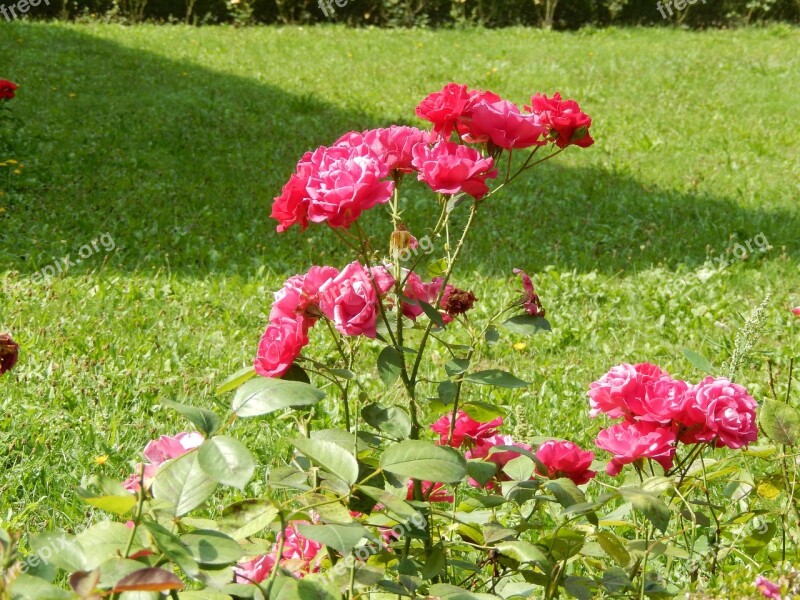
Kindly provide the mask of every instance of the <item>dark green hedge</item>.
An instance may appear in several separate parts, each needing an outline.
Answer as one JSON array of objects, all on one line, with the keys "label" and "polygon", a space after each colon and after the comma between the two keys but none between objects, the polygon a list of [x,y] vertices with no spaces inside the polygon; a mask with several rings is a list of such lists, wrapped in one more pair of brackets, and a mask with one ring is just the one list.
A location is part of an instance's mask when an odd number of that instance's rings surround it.
[{"label": "dark green hedge", "polygon": [[[448,27],[469,24],[497,27],[517,25],[541,25],[546,0],[408,0],[348,0],[344,8],[334,5],[335,15],[327,18],[315,0],[240,0],[233,11],[228,0],[195,0],[190,21],[200,24],[207,23],[236,22],[236,12],[240,22],[281,23],[301,24],[333,21],[356,26],[373,25],[391,27],[423,26]],[[726,26],[765,21],[800,22],[800,0],[699,0],[680,11],[673,10],[672,18],[663,19],[656,6],[657,0],[558,0],[553,26],[559,29],[573,29],[588,25],[668,24],[672,23],[695,27]],[[116,18],[125,18],[129,3],[144,0],[49,0],[49,6],[40,5],[33,16],[40,18],[80,18],[90,16]],[[188,0],[147,0],[144,19],[164,22],[186,20]],[[242,11],[247,7],[252,8],[250,12]]]}]

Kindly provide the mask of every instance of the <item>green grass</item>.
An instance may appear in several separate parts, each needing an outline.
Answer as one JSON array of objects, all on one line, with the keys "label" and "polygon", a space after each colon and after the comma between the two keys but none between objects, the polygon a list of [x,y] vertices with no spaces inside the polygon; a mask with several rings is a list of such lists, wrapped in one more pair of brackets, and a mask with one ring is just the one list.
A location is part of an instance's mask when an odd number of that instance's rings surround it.
[{"label": "green grass", "polygon": [[[19,367],[0,382],[0,519],[26,531],[79,526],[90,512],[73,491],[82,478],[98,472],[124,477],[146,441],[186,426],[157,403],[162,397],[224,410],[212,389],[223,377],[251,361],[275,291],[286,276],[324,262],[339,266],[350,260],[331,231],[318,227],[277,236],[268,206],[304,150],[329,143],[345,131],[414,120],[413,109],[424,95],[452,79],[488,88],[522,103],[535,91],[555,91],[577,99],[593,119],[594,148],[567,152],[485,208],[454,283],[473,286],[480,300],[476,316],[485,315],[518,292],[511,269],[517,265],[535,275],[555,331],[513,350],[520,338],[506,334],[489,359],[534,383],[526,391],[494,396],[493,401],[521,405],[529,431],[590,443],[601,424],[588,420],[585,390],[591,381],[617,362],[650,360],[685,378],[700,378],[680,352],[689,346],[721,366],[745,317],[771,291],[766,333],[741,378],[759,399],[766,390],[765,358],[798,355],[789,308],[800,304],[798,281],[800,167],[795,102],[800,95],[800,32],[786,28],[694,33],[670,30],[609,30],[563,34],[520,29],[500,31],[388,31],[329,28],[217,28],[85,26],[0,23],[1,74],[22,84],[13,107],[18,120],[13,157],[25,164],[20,176],[0,167],[0,330],[10,330],[23,347]],[[771,247],[732,265],[687,293],[679,283],[705,263],[762,233]],[[106,233],[114,237],[115,252],[99,251],[46,284],[33,284],[30,275]],[[284,449],[285,420],[266,419],[242,426],[265,467]],[[435,210],[417,186],[406,199],[412,232],[429,225]],[[387,234],[377,212],[364,218],[367,227]],[[319,357],[331,351],[319,341]],[[109,455],[101,467],[94,458]]]}]

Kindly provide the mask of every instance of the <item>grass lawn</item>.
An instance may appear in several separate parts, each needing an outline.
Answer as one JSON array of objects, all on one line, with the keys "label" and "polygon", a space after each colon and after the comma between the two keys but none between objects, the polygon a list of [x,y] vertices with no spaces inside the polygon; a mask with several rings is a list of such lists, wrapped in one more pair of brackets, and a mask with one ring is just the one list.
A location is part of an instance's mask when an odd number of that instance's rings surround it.
[{"label": "grass lawn", "polygon": [[[594,117],[594,148],[571,149],[485,208],[454,283],[476,283],[479,317],[518,293],[513,266],[534,274],[554,332],[525,342],[506,333],[490,359],[533,384],[526,390],[494,396],[493,401],[519,406],[511,420],[534,434],[563,436],[588,445],[602,424],[588,420],[586,390],[590,382],[617,362],[655,361],[678,377],[701,378],[680,352],[691,347],[721,366],[746,315],[771,292],[766,330],[741,379],[759,399],[766,392],[766,358],[799,355],[790,307],[800,304],[797,261],[800,254],[800,141],[795,120],[800,88],[800,31],[782,27],[738,31],[608,30],[565,34],[519,29],[500,31],[388,31],[329,28],[205,28],[50,24],[0,24],[1,75],[21,83],[14,105],[18,131],[12,158],[25,164],[0,167],[0,328],[11,331],[23,348],[19,367],[0,382],[0,521],[26,532],[78,527],[90,512],[73,491],[82,478],[98,472],[123,478],[147,440],[187,427],[157,402],[164,398],[223,410],[228,399],[213,396],[214,385],[253,358],[273,294],[287,276],[325,262],[341,267],[349,259],[335,235],[323,226],[277,236],[268,208],[304,150],[334,141],[343,131],[414,121],[413,109],[423,96],[451,80],[491,89],[522,104],[534,91],[561,91]],[[284,451],[285,422],[272,417],[241,425],[264,467]],[[430,226],[436,210],[417,187],[406,199],[412,232]],[[31,276],[89,244],[91,255],[44,283]],[[373,231],[380,226],[377,214],[363,220]],[[90,248],[103,234],[114,243]],[[332,350],[316,344],[317,357]]]}]

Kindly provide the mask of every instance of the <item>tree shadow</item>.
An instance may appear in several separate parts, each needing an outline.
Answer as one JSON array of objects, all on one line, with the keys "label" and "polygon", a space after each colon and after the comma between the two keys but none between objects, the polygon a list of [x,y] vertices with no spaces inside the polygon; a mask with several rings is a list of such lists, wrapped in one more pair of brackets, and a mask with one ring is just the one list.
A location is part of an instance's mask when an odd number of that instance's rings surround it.
[{"label": "tree shadow", "polygon": [[[348,130],[388,125],[361,112],[347,111],[312,95],[297,95],[259,82],[123,46],[70,28],[19,23],[10,28],[12,36],[0,36],[0,54],[9,55],[17,40],[24,40],[25,52],[14,52],[11,72],[25,75],[24,87],[15,107],[24,123],[28,169],[13,185],[0,218],[0,265],[28,276],[70,254],[73,262],[80,250],[105,233],[113,238],[114,252],[102,247],[71,268],[66,276],[98,270],[108,273],[165,271],[198,278],[210,273],[253,275],[263,266],[276,273],[292,273],[312,263],[342,264],[340,240],[324,227],[278,235],[269,216],[271,198],[278,193],[304,151],[332,141]],[[648,187],[632,177],[592,168],[577,168],[548,163],[503,195],[486,202],[467,252],[467,268],[494,275],[517,266],[535,270],[549,264],[581,271],[620,272],[657,266],[700,265],[709,257],[762,234],[774,247],[798,251],[800,219],[788,211],[745,208],[733,200]],[[437,208],[416,182],[404,189],[412,232],[420,232],[436,218]],[[388,236],[378,210],[364,216],[367,225]],[[40,61],[46,55],[59,55],[58,70]]]}]

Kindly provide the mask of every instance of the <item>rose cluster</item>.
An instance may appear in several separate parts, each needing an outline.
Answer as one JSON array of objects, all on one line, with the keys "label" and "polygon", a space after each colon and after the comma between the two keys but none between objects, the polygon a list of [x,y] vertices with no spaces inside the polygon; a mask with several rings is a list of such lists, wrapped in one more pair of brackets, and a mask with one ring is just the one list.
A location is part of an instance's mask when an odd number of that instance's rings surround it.
[{"label": "rose cluster", "polygon": [[[276,294],[269,318],[269,323],[260,341],[254,365],[257,373],[265,377],[279,377],[285,374],[309,341],[308,332],[319,318],[327,318],[342,335],[376,337],[381,302],[397,282],[385,266],[366,267],[355,261],[341,271],[331,266],[313,267],[306,274],[290,277]],[[446,323],[469,308],[476,299],[472,295],[468,307],[464,304],[471,294],[448,284],[442,290],[443,278],[436,278],[426,283],[414,272],[406,272],[401,304],[402,313],[408,318],[414,320],[424,312],[420,302],[434,304],[441,294],[440,305],[442,320]]]},{"label": "rose cluster", "polygon": [[0,79],[0,100],[12,100],[15,96],[15,92],[18,88],[17,84],[5,79]]},{"label": "rose cluster", "polygon": [[[303,521],[292,521],[281,533],[268,554],[258,556],[250,560],[241,562],[233,569],[237,583],[261,583],[267,579],[278,562],[281,567],[289,570],[298,577],[311,573],[319,571],[319,558],[325,556],[325,547],[320,543],[304,537],[297,531],[297,525],[308,523]],[[281,537],[283,537],[283,549],[280,560],[278,558]]]},{"label": "rose cluster", "polygon": [[[439,435],[438,444],[466,450],[466,459],[482,459],[495,464],[497,468],[498,478],[503,478],[501,472],[508,462],[518,457],[521,453],[499,447],[517,447],[528,452],[532,452],[532,447],[522,442],[515,441],[512,436],[499,433],[498,428],[504,423],[501,416],[487,422],[476,421],[463,411],[458,411],[454,424],[450,414],[444,415],[429,428]],[[539,476],[554,479],[565,477],[580,485],[588,482],[596,473],[589,469],[594,459],[594,452],[584,451],[571,441],[549,440],[539,446],[535,455],[541,464],[537,464],[536,471]],[[470,480],[470,484],[476,487],[484,487],[474,480]],[[491,480],[486,487],[493,487]]]},{"label": "rose cluster", "polygon": [[590,416],[595,417],[602,413],[614,418],[623,418],[622,422],[600,431],[595,442],[598,447],[611,453],[613,457],[607,467],[609,475],[617,475],[624,465],[633,463],[641,464],[642,459],[648,458],[656,461],[667,471],[672,468],[677,442],[686,444],[711,443],[718,447],[738,449],[757,439],[756,403],[744,387],[723,378],[708,377],[694,385],[675,379],[655,365],[648,363],[622,364],[614,367],[597,381],[590,384],[589,396],[591,408]]},{"label": "rose cluster", "polygon": [[[310,222],[325,223],[334,228],[349,228],[364,211],[389,201],[404,174],[413,173],[434,191],[444,195],[467,194],[479,200],[490,192],[486,180],[498,177],[494,158],[504,150],[535,148],[549,144],[562,148],[572,145],[586,147],[594,143],[588,131],[592,121],[573,100],[563,100],[557,92],[552,98],[536,93],[522,111],[514,104],[489,91],[471,90],[465,85],[449,83],[442,90],[428,95],[416,108],[417,116],[434,124],[430,133],[414,127],[398,126],[346,133],[330,146],[322,146],[303,155],[279,196],[274,199],[271,216],[278,221],[277,232],[282,232],[297,224],[303,231]],[[458,143],[451,140],[453,131],[458,134]],[[479,145],[487,154],[467,144]]]}]

